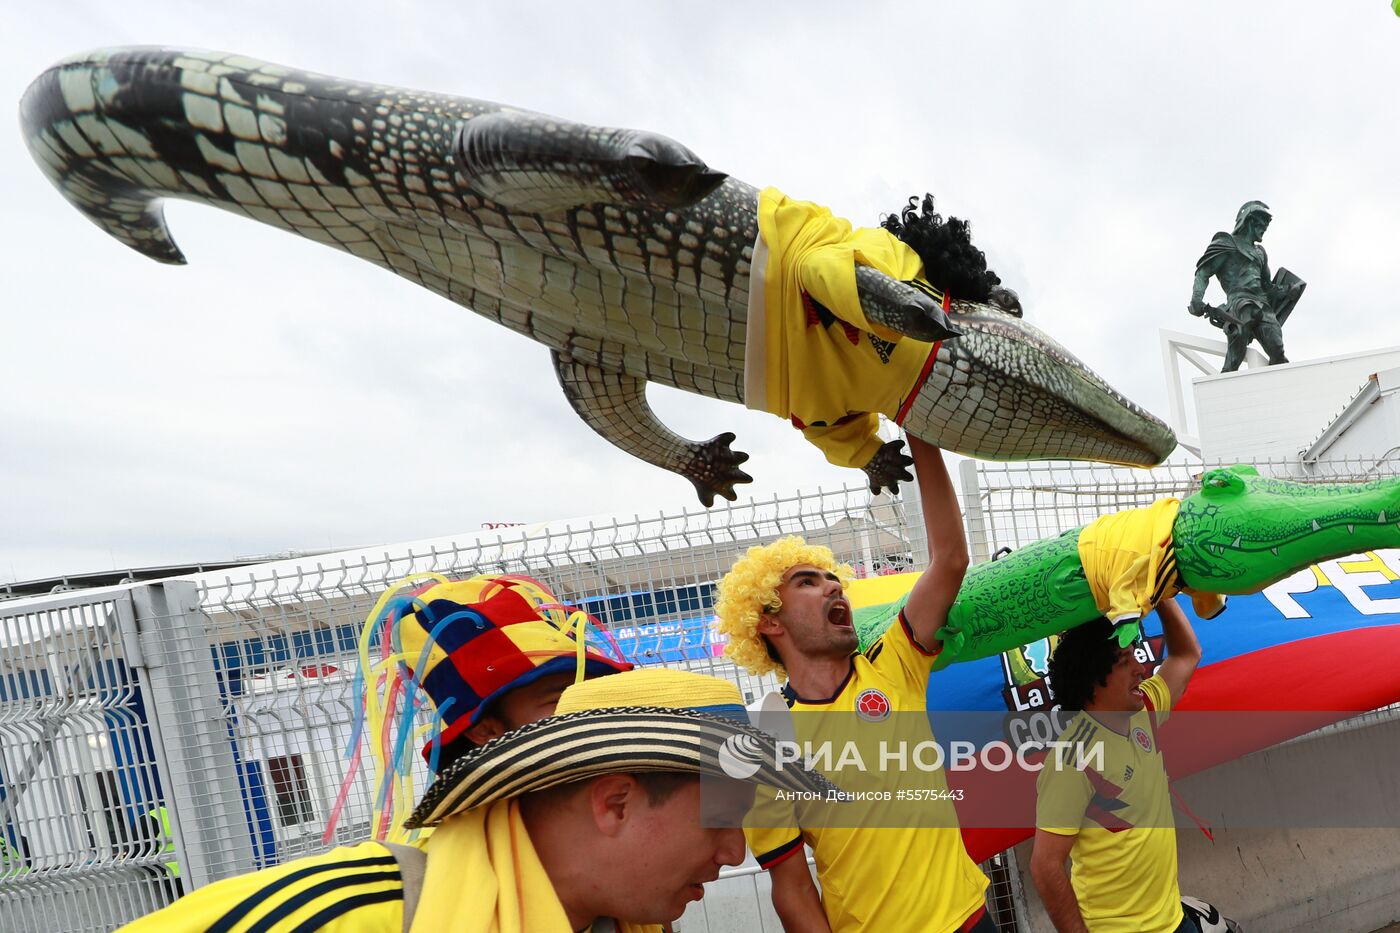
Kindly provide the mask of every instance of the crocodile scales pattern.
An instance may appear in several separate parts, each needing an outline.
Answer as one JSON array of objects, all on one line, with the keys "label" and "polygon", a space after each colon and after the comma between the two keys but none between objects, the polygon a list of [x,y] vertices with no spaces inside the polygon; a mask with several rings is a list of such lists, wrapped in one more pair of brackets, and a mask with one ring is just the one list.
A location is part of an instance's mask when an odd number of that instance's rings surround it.
[{"label": "crocodile scales pattern", "polygon": [[1298,483],[1260,476],[1250,468],[1236,467],[1209,471],[1203,478],[1201,492],[1183,500],[1173,527],[1177,564],[1185,584],[1209,592],[1232,594],[1255,592],[1302,566],[1371,549],[1400,546],[1400,479],[1384,479],[1361,484]]},{"label": "crocodile scales pattern", "polygon": [[[582,366],[600,371],[564,383],[569,403],[604,438],[645,460],[690,478],[705,501],[747,480],[727,443],[687,441],[660,427],[639,389],[650,381],[742,404],[750,262],[757,231],[756,188],[709,171],[684,146],[643,131],[589,127],[480,101],[329,78],[229,54],[126,48],[76,57],[48,69],[27,91],[20,109],[27,142],[38,164],[69,201],[115,238],[162,263],[185,261],[165,228],[160,199],[173,196],[214,205],[357,255],[547,346],[577,374]],[[1161,461],[1175,444],[1168,428],[1115,393],[1070,354],[1020,318],[989,307],[954,303],[951,320],[962,336],[944,342],[934,373],[918,394],[904,427],[931,443],[966,454],[996,458],[1055,457],[1147,464]],[[889,302],[909,288],[864,277],[862,298],[873,318],[897,319],[906,334],[930,325]]]}]

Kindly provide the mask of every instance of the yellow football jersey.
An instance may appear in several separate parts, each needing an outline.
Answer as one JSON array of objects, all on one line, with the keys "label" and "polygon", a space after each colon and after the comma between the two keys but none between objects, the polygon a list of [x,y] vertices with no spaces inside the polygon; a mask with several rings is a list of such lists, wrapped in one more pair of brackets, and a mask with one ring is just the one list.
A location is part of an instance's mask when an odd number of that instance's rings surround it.
[{"label": "yellow football jersey", "polygon": [[[824,909],[833,933],[861,930],[893,930],[950,933],[983,908],[988,879],[966,853],[951,798],[935,799],[922,804],[921,826],[903,825],[912,814],[908,803],[871,804],[871,827],[802,826],[799,808],[761,792],[760,800],[746,821],[746,837],[760,865],[768,869],[789,857],[801,857],[804,843],[813,848]],[[935,652],[925,651],[914,639],[902,612],[898,622],[863,653],[855,655],[848,678],[831,698],[805,698],[784,687],[798,741],[820,741],[823,721],[814,715],[822,712],[844,714],[824,720],[835,733],[847,733],[856,717],[875,724],[895,713],[918,713],[922,718],[925,739],[932,740],[926,717],[926,690]],[[917,783],[922,790],[948,790],[944,772],[887,770],[853,776],[848,768],[827,772],[843,790],[881,786],[897,790]]]},{"label": "yellow football jersey", "polygon": [[1168,782],[1154,727],[1167,719],[1171,705],[1170,690],[1160,676],[1152,676],[1140,685],[1149,707],[1131,717],[1126,737],[1104,726],[1086,712],[1074,717],[1060,738],[1073,746],[1056,750],[1060,761],[1048,759],[1037,781],[1037,829],[1076,837],[1071,852],[1071,881],[1084,921],[1091,933],[1172,933],[1181,921],[1182,910],[1178,885],[1176,840]]},{"label": "yellow football jersey", "polygon": [[331,933],[400,933],[403,926],[403,884],[394,856],[382,844],[367,842],[296,860],[201,887],[167,907],[121,928],[119,933],[243,933],[254,930],[277,933],[300,931]]},{"label": "yellow football jersey", "polygon": [[938,346],[890,331],[866,317],[856,285],[856,265],[868,266],[919,289],[935,302],[945,303],[945,294],[921,279],[922,261],[914,250],[884,228],[855,228],[822,206],[789,198],[770,186],[759,195],[759,235],[751,274],[745,358],[745,406],[787,418],[837,466],[863,467],[884,442],[878,435],[879,413],[901,423],[909,403],[927,375]]}]

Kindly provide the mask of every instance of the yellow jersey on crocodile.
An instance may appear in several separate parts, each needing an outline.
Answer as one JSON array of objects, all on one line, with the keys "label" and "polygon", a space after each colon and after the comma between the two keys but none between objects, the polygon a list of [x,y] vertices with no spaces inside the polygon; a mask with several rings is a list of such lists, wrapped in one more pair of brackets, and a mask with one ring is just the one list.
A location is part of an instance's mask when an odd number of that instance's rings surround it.
[{"label": "yellow jersey on crocodile", "polygon": [[935,356],[937,344],[915,340],[890,331],[869,320],[862,309],[856,286],[855,265],[866,265],[923,290],[940,303],[946,297],[919,278],[923,265],[916,252],[883,228],[856,228],[821,205],[790,199],[771,186],[760,192],[758,206],[759,232],[752,259],[745,355],[745,406],[786,417],[837,466],[863,467],[879,448],[878,413],[900,422],[907,400],[917,392]]},{"label": "yellow jersey on crocodile", "polygon": [[1177,566],[1173,530],[1180,503],[1180,499],[1165,497],[1149,506],[1119,511],[1098,518],[1080,531],[1077,542],[1079,556],[1098,609],[1115,625],[1146,616],[1163,599],[1184,591],[1191,597],[1194,611],[1200,619],[1212,619],[1225,608],[1225,595],[1199,592],[1183,585]]}]

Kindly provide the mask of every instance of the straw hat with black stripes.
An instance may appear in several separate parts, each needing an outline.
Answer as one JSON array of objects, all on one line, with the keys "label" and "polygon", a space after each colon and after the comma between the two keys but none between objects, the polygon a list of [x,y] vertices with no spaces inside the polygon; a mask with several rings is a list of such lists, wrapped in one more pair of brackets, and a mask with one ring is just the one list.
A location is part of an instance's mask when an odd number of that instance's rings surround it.
[{"label": "straw hat with black stripes", "polygon": [[571,685],[561,696],[556,715],[518,728],[468,752],[438,776],[406,824],[410,828],[434,826],[456,813],[556,786],[612,773],[676,772],[744,780],[790,791],[821,794],[837,789],[824,776],[795,764],[778,763],[774,737],[751,726],[738,689],[728,681],[706,675],[652,667]]}]

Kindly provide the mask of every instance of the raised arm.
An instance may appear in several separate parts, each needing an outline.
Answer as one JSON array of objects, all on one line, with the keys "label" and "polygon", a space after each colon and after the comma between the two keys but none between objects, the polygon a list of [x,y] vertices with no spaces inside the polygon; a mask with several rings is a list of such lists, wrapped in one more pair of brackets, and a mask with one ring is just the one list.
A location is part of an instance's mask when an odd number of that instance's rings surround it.
[{"label": "raised arm", "polygon": [[908,439],[920,494],[930,556],[930,564],[913,587],[905,608],[905,615],[915,639],[928,650],[935,646],[935,634],[942,626],[961,585],[969,560],[961,513],[951,479],[939,449],[910,435]]},{"label": "raised arm", "polygon": [[1159,674],[1170,689],[1173,709],[1181,698],[1202,657],[1201,647],[1193,628],[1174,598],[1161,600],[1155,609],[1162,622],[1166,645],[1167,656],[1159,668]]}]

